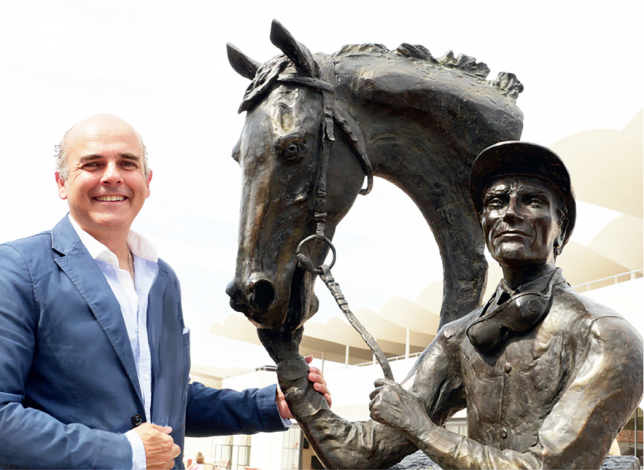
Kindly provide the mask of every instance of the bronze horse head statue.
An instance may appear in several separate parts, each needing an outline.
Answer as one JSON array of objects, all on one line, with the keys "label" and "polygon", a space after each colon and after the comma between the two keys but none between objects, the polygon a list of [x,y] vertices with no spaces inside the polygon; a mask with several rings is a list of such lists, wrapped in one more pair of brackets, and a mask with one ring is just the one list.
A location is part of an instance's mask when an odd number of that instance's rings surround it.
[{"label": "bronze horse head statue", "polygon": [[243,312],[258,328],[294,331],[317,311],[317,300],[313,291],[316,267],[323,263],[337,225],[348,212],[359,193],[368,194],[374,174],[395,183],[413,199],[429,223],[441,252],[445,276],[441,325],[462,316],[480,303],[487,271],[482,238],[466,186],[472,161],[482,149],[496,142],[520,139],[523,116],[514,101],[523,88],[513,74],[501,73],[495,82],[484,80],[490,69],[467,56],[454,57],[451,52],[437,60],[424,47],[404,44],[394,51],[372,44],[346,46],[333,55],[313,54],[276,21],[272,22],[271,40],[284,54],[261,65],[228,44],[230,65],[240,74],[251,81],[239,110],[247,112],[245,126],[232,155],[241,165],[243,182],[239,231],[239,245],[235,278],[227,288],[233,309]]}]

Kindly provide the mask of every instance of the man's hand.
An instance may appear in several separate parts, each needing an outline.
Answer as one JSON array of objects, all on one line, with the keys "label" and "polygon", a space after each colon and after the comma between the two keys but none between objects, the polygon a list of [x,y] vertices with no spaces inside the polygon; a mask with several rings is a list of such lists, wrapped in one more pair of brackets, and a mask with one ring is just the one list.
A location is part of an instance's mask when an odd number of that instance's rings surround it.
[{"label": "man's hand", "polygon": [[[332,400],[330,392],[327,387],[326,382],[321,371],[317,368],[312,366],[309,369],[308,379],[313,383],[313,388],[318,392],[322,394],[331,408]],[[276,392],[276,403],[280,416],[284,419],[295,419],[291,412],[286,401],[283,393],[278,385]],[[309,365],[312,361],[314,356],[308,356],[304,358]]]},{"label": "man's hand", "polygon": [[374,384],[377,388],[370,394],[371,401],[369,405],[371,418],[381,423],[400,430],[412,436],[414,436],[434,425],[429,418],[425,409],[419,398],[412,393],[402,388],[401,385],[393,381],[385,379],[377,379]]},{"label": "man's hand", "polygon": [[148,423],[144,423],[133,429],[140,436],[144,446],[146,458],[146,463],[147,469],[172,469],[175,465],[174,459],[179,456],[181,451],[179,446],[174,443],[172,437],[169,435],[173,428],[167,426],[165,427]]}]

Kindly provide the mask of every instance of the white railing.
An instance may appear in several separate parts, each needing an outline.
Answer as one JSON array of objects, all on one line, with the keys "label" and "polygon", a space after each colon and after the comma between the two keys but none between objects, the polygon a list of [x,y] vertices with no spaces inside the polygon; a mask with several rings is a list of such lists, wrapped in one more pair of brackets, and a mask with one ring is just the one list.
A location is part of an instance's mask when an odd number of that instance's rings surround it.
[{"label": "white railing", "polygon": [[[644,269],[639,269],[628,272],[622,273],[612,276],[607,277],[602,279],[594,280],[589,282],[576,285],[572,287],[580,292],[587,292],[596,288],[603,287],[608,284],[606,281],[613,281],[612,284],[616,284],[621,282],[625,282],[631,280],[644,276]],[[591,286],[599,283],[605,283],[601,285],[596,287]]]}]

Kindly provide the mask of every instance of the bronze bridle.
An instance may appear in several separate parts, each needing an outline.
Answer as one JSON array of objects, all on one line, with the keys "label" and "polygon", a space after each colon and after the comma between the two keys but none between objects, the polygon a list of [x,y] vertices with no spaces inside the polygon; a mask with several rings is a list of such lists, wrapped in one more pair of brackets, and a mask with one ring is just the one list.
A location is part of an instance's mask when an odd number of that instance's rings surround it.
[{"label": "bronze bridle", "polygon": [[[296,257],[300,265],[309,272],[319,275],[332,294],[336,302],[351,324],[358,332],[372,351],[383,370],[386,379],[394,380],[393,375],[388,361],[375,339],[364,327],[351,311],[339,285],[332,276],[331,269],[334,265],[336,260],[336,250],[330,239],[325,236],[327,217],[327,186],[328,168],[331,144],[336,140],[334,129],[336,123],[349,141],[365,172],[367,180],[367,187],[360,190],[360,195],[366,195],[371,192],[373,185],[373,168],[367,155],[364,140],[359,139],[351,124],[352,120],[335,102],[335,94],[333,88],[329,82],[319,79],[300,76],[296,74],[285,74],[278,77],[277,81],[286,84],[294,84],[312,88],[322,93],[323,107],[323,117],[321,122],[322,142],[322,156],[320,160],[318,179],[316,189],[314,212],[314,219],[316,223],[316,232],[300,241],[296,250]],[[323,264],[316,267],[308,256],[302,252],[303,245],[311,241],[327,243],[333,255],[330,265]]]}]

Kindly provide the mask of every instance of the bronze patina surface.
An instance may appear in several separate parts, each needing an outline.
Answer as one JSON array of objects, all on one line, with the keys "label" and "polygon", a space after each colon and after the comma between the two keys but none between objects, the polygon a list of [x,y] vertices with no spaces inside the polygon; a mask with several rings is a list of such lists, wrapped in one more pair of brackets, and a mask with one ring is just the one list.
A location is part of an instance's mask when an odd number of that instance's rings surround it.
[{"label": "bronze patina surface", "polygon": [[[380,378],[370,398],[371,422],[351,423],[332,413],[308,386],[299,360],[293,356],[298,338],[272,333],[266,344],[279,359],[278,377],[293,411],[320,458],[328,468],[386,468],[419,449],[443,468],[462,468],[600,469],[612,442],[642,398],[642,337],[617,313],[572,290],[556,265],[556,258],[565,246],[575,221],[575,204],[567,171],[556,155],[546,148],[522,142],[507,142],[486,149],[475,163],[471,187],[481,211],[479,217],[489,251],[503,269],[504,278],[486,305],[443,327],[401,384]],[[469,438],[456,434],[441,427],[450,416],[466,407]],[[539,160],[542,165],[527,165],[517,170],[515,162],[503,163],[504,158]],[[495,165],[509,171],[490,172],[485,170]],[[555,166],[546,162],[554,156],[558,160]]]},{"label": "bronze patina surface", "polygon": [[[435,58],[422,46],[403,45],[393,52],[379,45],[346,46],[334,55],[312,54],[275,21],[270,38],[285,54],[261,65],[229,45],[229,58],[237,73],[252,80],[239,111],[247,111],[246,123],[234,155],[244,173],[236,276],[227,289],[233,308],[243,312],[258,328],[259,337],[277,364],[278,378],[291,410],[322,463],[328,468],[387,468],[419,449],[443,468],[599,468],[614,438],[642,397],[642,338],[620,315],[572,291],[555,262],[574,228],[576,209],[568,172],[556,154],[541,146],[519,142],[523,117],[514,102],[522,87],[512,74],[501,74],[495,82],[486,81],[487,67],[466,56]],[[372,420],[353,424],[334,414],[308,381],[308,367],[298,351],[304,323],[318,308],[312,285],[331,243],[335,228],[360,193],[367,194],[375,174],[396,183],[415,201],[431,227],[441,251],[445,275],[440,331],[402,383],[378,379],[370,404]],[[480,307],[485,278],[484,242],[505,275],[492,299]],[[454,413],[467,408],[469,438],[450,432],[442,426]]]},{"label": "bronze patina surface", "polygon": [[[334,54],[312,54],[278,23],[274,21],[270,40],[285,53],[261,65],[229,44],[229,59],[235,71],[252,80],[239,110],[247,112],[245,125],[233,156],[240,164],[243,176],[238,255],[235,277],[228,287],[232,308],[242,312],[261,329],[294,331],[316,312],[318,302],[313,293],[314,275],[294,257],[299,243],[317,231],[323,215],[325,237],[332,239],[337,225],[350,209],[368,175],[366,194],[371,184],[371,172],[396,184],[413,199],[430,225],[441,253],[445,275],[441,324],[463,316],[480,304],[487,268],[483,252],[483,240],[468,193],[469,171],[474,157],[491,143],[520,138],[523,116],[514,101],[523,88],[514,75],[503,73],[493,82],[485,79],[490,69],[470,57],[449,55],[437,60],[424,47],[404,44],[393,52],[378,44],[349,45]],[[328,252],[328,244],[311,242],[302,249],[315,266],[319,266]],[[319,210],[321,180],[325,181],[325,210]]]}]

